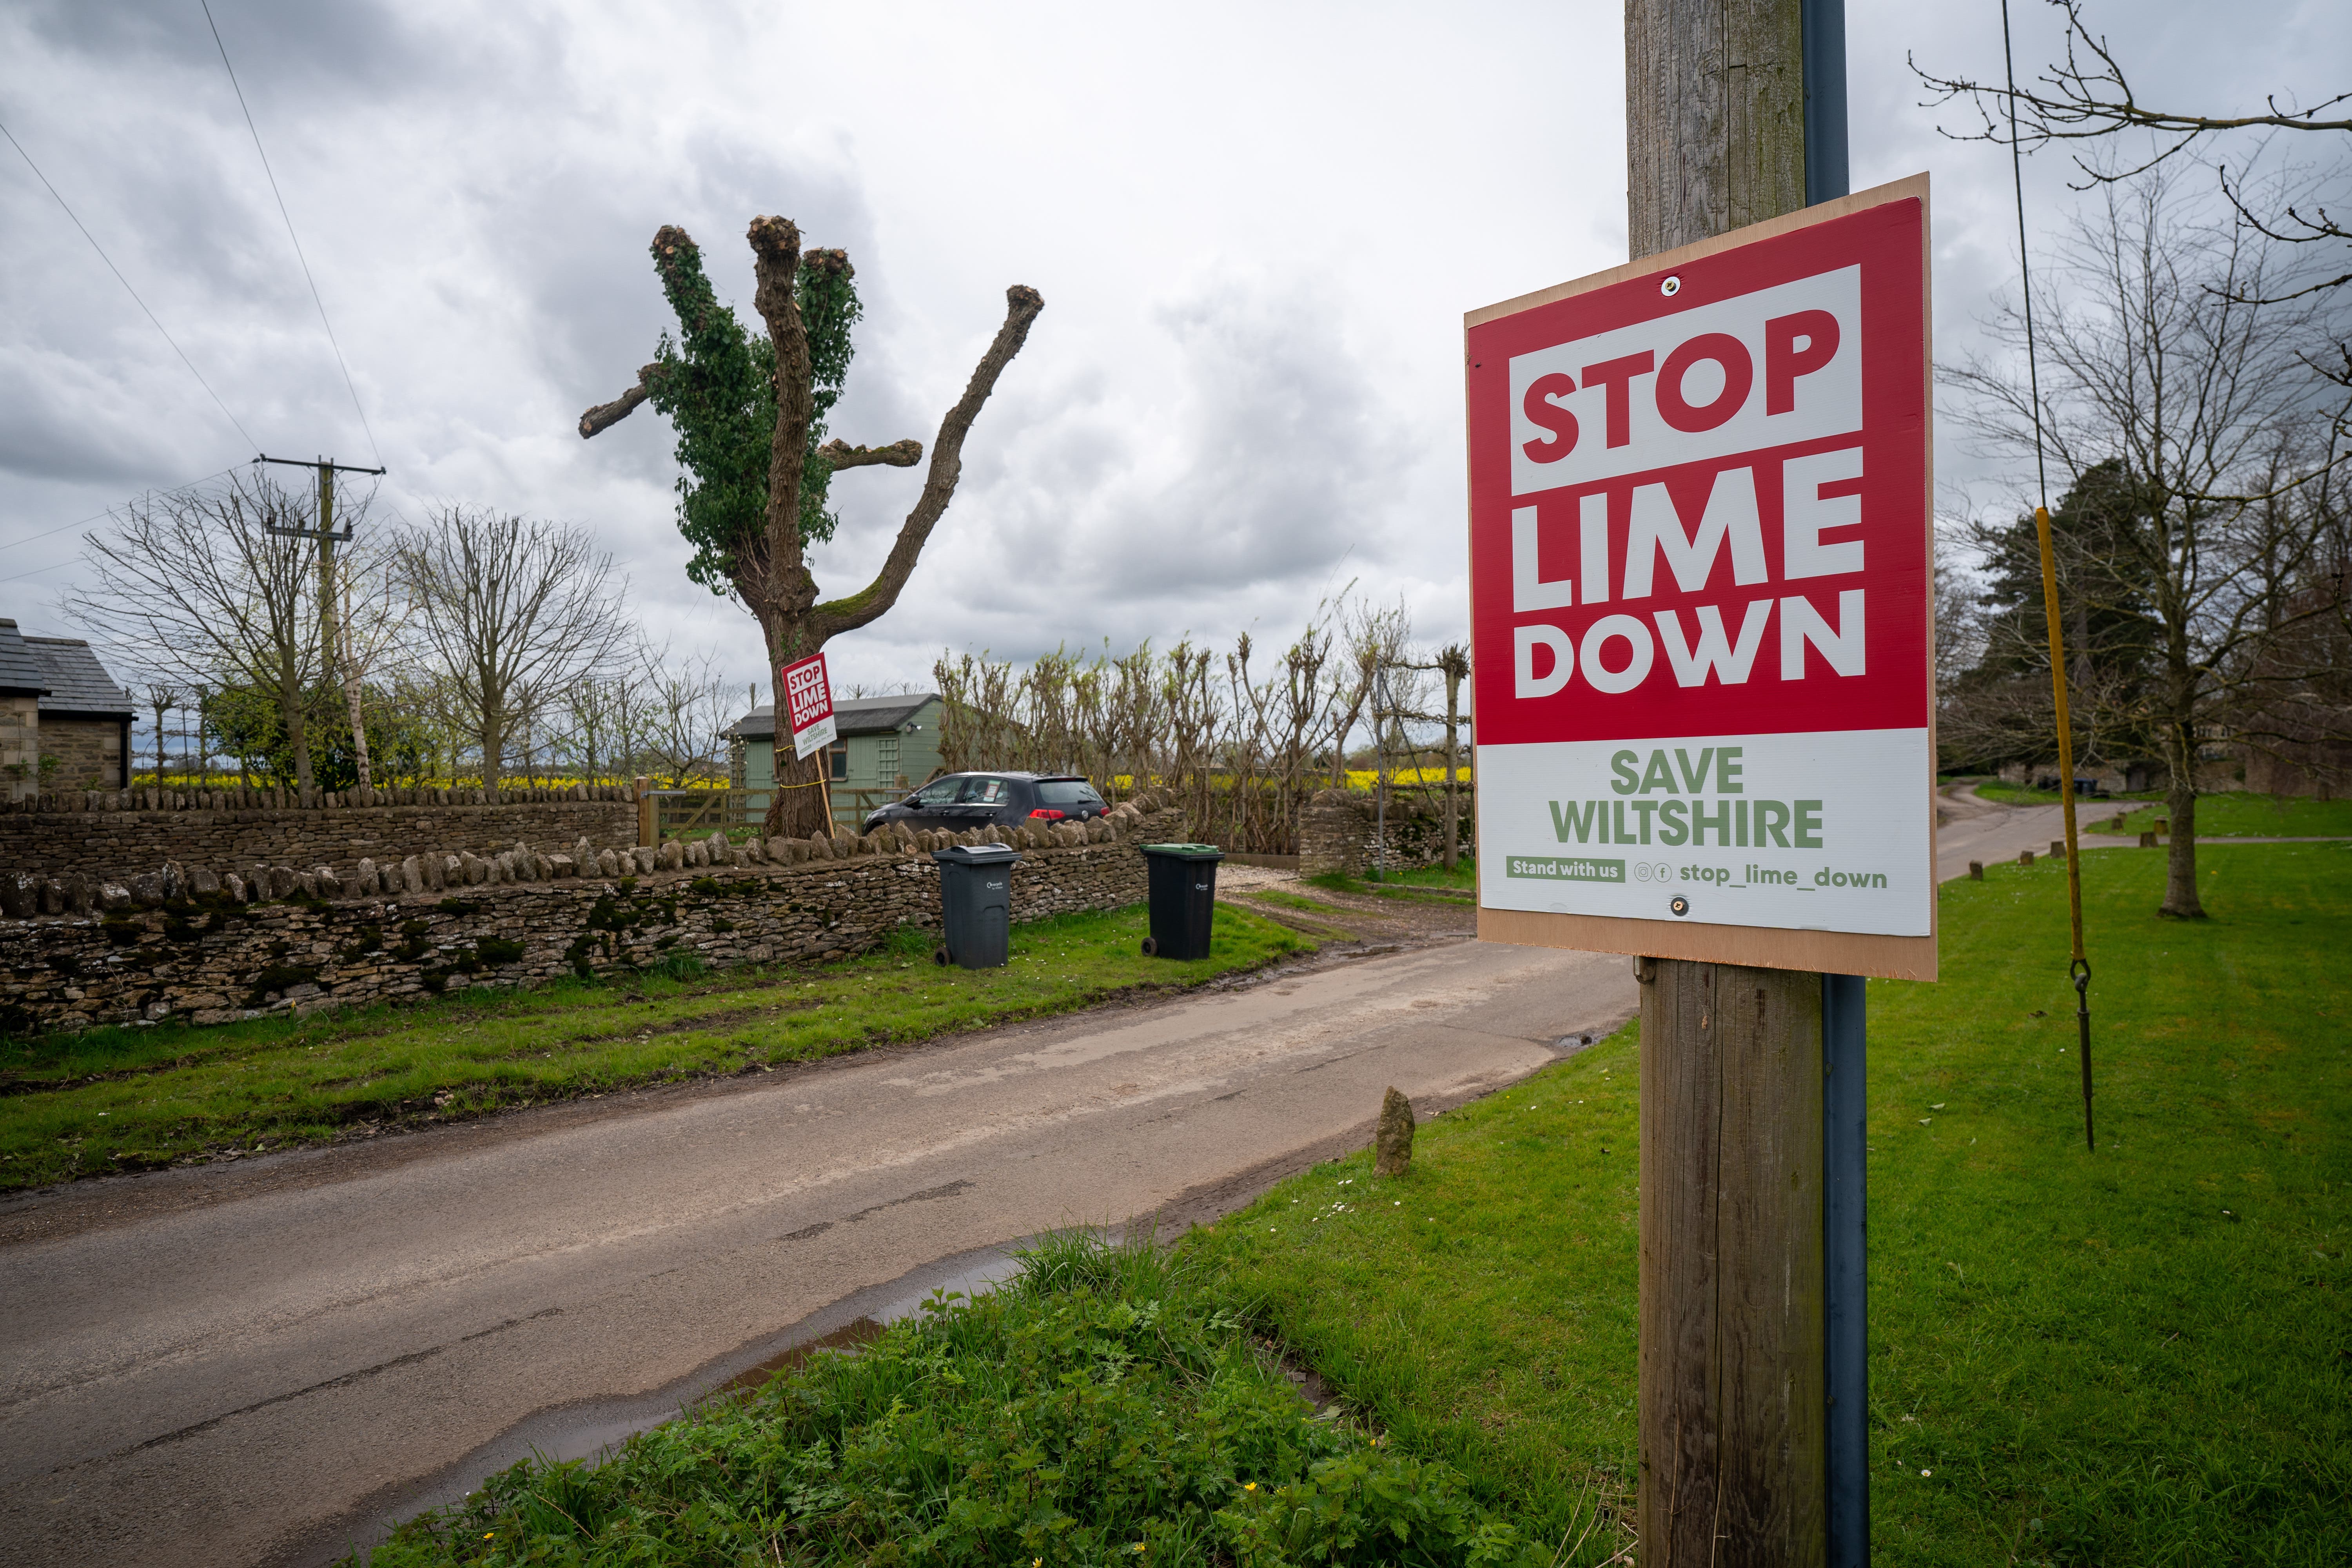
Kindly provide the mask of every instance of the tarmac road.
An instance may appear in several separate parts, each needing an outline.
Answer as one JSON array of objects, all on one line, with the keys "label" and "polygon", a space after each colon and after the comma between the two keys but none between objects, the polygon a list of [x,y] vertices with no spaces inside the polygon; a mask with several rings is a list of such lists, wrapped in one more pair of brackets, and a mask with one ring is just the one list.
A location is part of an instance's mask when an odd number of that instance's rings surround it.
[{"label": "tarmac road", "polygon": [[815,1069],[215,1168],[84,1184],[0,1206],[0,1313],[9,1349],[0,1373],[0,1563],[204,1564],[316,1562],[550,1439],[646,1425],[782,1347],[856,1315],[843,1305],[918,1287],[944,1260],[1058,1226],[1151,1215],[1176,1226],[1236,1207],[1277,1175],[1365,1142],[1383,1089],[1394,1083],[1426,1114],[1513,1081],[1632,1014],[1637,999],[1626,960],[1456,942],[1276,974],[1244,987],[841,1059]]}]

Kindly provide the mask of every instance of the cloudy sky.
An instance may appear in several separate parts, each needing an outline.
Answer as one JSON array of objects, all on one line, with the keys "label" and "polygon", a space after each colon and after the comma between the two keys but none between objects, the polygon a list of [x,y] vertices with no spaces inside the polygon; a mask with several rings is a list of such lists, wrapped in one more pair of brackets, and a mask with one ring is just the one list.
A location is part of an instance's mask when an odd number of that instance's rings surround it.
[{"label": "cloudy sky", "polygon": [[[219,395],[210,396],[14,149],[0,153],[0,614],[54,633],[88,520],[142,490],[215,474],[264,451],[388,465],[379,517],[457,500],[581,522],[614,552],[650,635],[715,653],[746,682],[761,662],[750,616],[689,584],[673,520],[671,432],[649,409],[586,444],[576,417],[629,385],[667,319],[646,251],[658,225],[678,223],[700,241],[719,292],[750,316],[749,217],[782,212],[814,243],[849,248],[868,310],[835,433],[863,443],[932,437],[1019,281],[1041,289],[1047,307],[971,437],[961,489],[896,612],[832,647],[838,682],[922,679],[942,647],[1024,655],[1063,643],[1292,635],[1319,597],[1347,584],[1406,603],[1432,642],[1466,629],[1458,333],[1463,311],[1624,260],[1622,8],[1612,0],[1456,5],[484,5],[211,1],[365,415],[355,412],[198,0],[7,0],[0,7],[0,118]],[[1938,355],[1961,353],[2016,262],[2006,157],[1942,137],[1905,62],[1997,77],[1999,5],[1848,0],[1854,185],[1933,174]],[[2250,109],[2271,90],[2325,98],[2352,58],[2352,10],[2336,0],[2244,0],[2222,26],[2189,0],[2090,0],[2147,101]],[[921,474],[866,468],[835,480],[845,525],[815,562],[821,587],[844,593],[871,575]],[[2069,221],[2064,163],[2045,153],[2028,174],[2038,230]],[[2051,57],[2058,36],[2046,5],[2017,0],[2020,68]],[[1946,481],[1999,490],[2006,476],[1947,438],[1937,451]]]}]

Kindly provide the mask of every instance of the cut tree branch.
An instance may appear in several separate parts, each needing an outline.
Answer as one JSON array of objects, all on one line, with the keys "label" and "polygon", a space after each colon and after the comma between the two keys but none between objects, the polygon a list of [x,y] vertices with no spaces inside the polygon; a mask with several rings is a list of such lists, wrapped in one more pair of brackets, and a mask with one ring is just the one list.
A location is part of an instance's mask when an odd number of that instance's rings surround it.
[{"label": "cut tree branch", "polygon": [[649,397],[652,379],[659,370],[658,364],[648,364],[641,369],[638,382],[616,400],[589,408],[581,417],[578,427],[583,439],[590,438],[626,417]]},{"label": "cut tree branch", "polygon": [[950,502],[961,475],[961,447],[1002,372],[1020,351],[1032,323],[1045,307],[1041,294],[1027,286],[1015,285],[1007,289],[1008,316],[976,368],[961,400],[945,415],[932,451],[923,491],[904,521],[885,565],[871,584],[855,595],[814,605],[810,614],[811,646],[821,646],[831,637],[870,623],[889,610],[908,581],[930,532]]},{"label": "cut tree branch", "polygon": [[818,454],[835,469],[876,465],[912,467],[922,459],[923,445],[918,440],[908,438],[878,447],[851,446],[837,438],[818,448]]}]

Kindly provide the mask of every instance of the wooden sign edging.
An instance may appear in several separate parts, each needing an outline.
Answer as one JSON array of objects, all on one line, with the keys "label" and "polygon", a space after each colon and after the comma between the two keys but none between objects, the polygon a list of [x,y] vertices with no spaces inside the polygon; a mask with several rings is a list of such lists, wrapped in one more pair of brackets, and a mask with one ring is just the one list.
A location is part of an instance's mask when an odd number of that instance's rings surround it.
[{"label": "wooden sign edging", "polygon": [[[1920,806],[1925,823],[1927,934],[1905,935],[1780,927],[1698,923],[1622,916],[1498,908],[1486,904],[1482,872],[1478,931],[1482,941],[1891,978],[1934,980],[1938,973],[1934,840],[1936,816],[1933,768],[1936,741],[1932,611],[1924,626],[1925,725],[1929,772]],[[1930,268],[1932,252],[1927,175],[1918,174],[1465,313],[1465,367],[1471,367],[1469,335],[1474,328],[1630,280],[1665,277],[1679,267],[1892,204],[1916,201],[1919,208],[1921,528],[1930,584],[1933,560],[1933,426]],[[1488,831],[1492,792],[1482,786],[1473,796],[1481,857],[1496,839]],[[1465,420],[1474,514],[1478,469],[1474,431]]]}]

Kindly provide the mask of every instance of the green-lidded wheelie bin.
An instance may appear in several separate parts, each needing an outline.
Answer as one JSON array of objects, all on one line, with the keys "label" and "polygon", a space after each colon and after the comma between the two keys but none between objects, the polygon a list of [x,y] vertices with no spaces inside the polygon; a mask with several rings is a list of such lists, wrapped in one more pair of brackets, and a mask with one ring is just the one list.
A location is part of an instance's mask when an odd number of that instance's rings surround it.
[{"label": "green-lidded wheelie bin", "polygon": [[1021,858],[1020,852],[1008,846],[986,844],[951,847],[932,852],[939,868],[945,941],[934,958],[942,965],[951,963],[968,969],[1003,966],[1008,962],[1011,906],[1011,869]]},{"label": "green-lidded wheelie bin", "polygon": [[1212,845],[1181,843],[1141,846],[1149,868],[1149,912],[1150,933],[1142,942],[1142,953],[1182,961],[1203,959],[1210,955],[1213,915],[1216,868],[1224,852]]}]

